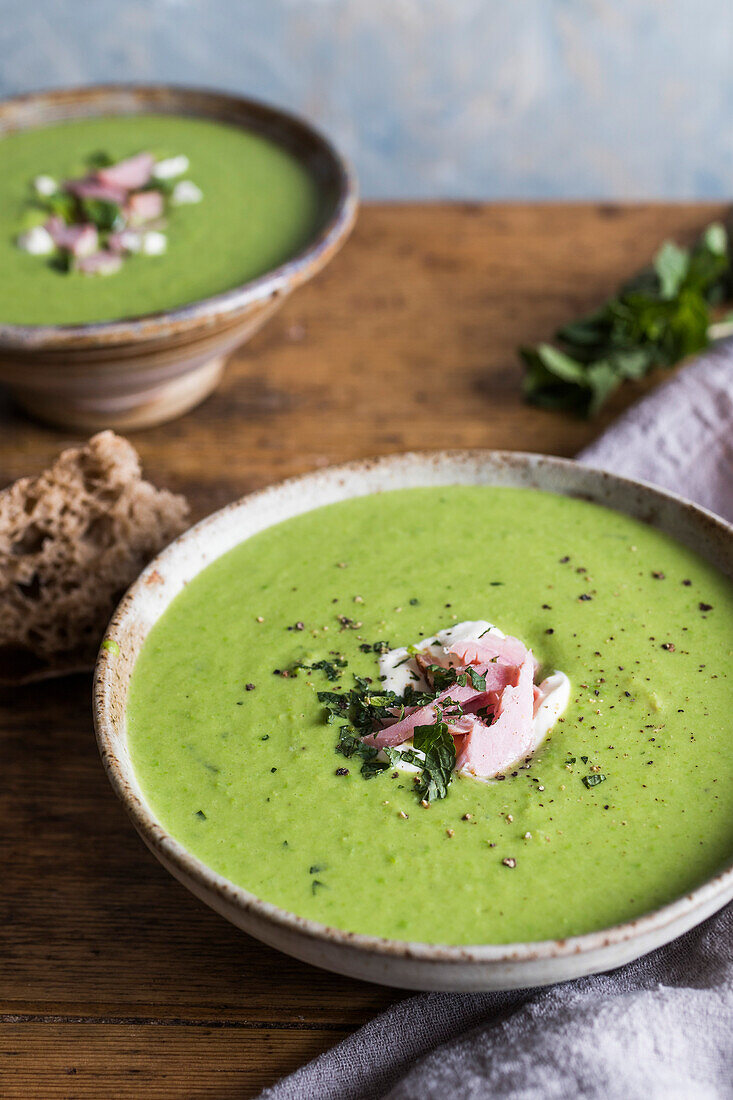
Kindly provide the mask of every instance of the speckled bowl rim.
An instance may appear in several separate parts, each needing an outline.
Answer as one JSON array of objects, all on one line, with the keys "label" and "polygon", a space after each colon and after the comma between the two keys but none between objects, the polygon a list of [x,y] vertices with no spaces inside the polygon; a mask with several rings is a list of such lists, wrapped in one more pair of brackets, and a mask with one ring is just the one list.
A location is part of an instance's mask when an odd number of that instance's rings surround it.
[{"label": "speckled bowl rim", "polygon": [[[0,109],[88,94],[158,94],[168,92],[174,95],[191,96],[214,103],[224,99],[243,109],[261,113],[272,122],[300,132],[330,160],[338,195],[332,211],[317,234],[301,249],[275,268],[238,286],[175,308],[115,320],[72,324],[22,325],[0,323],[0,348],[25,349],[53,348],[61,344],[65,349],[75,343],[127,343],[151,338],[159,326],[173,326],[187,330],[198,322],[209,324],[215,319],[234,315],[280,292],[293,289],[317,272],[353,227],[358,207],[358,184],[352,165],[314,125],[298,115],[254,98],[192,85],[136,83],[121,82],[36,91],[2,99]],[[186,110],[166,111],[162,108],[147,113],[162,113],[177,117],[209,118],[217,122],[217,115],[187,114]],[[47,123],[17,129],[34,129],[75,119],[73,114]],[[287,149],[287,143],[271,136],[271,140]],[[233,125],[248,129],[235,121],[219,119]],[[123,113],[104,110],[100,115]]]},{"label": "speckled bowl rim", "polygon": [[[115,691],[114,655],[102,644],[95,669],[93,697],[94,724],[98,745],[110,782],[134,824],[152,850],[178,868],[202,890],[200,898],[211,892],[238,909],[302,937],[370,955],[444,964],[507,964],[553,960],[588,955],[659,932],[699,909],[704,920],[733,897],[733,863],[692,891],[674,901],[630,921],[592,932],[566,938],[501,944],[449,945],[392,939],[346,931],[306,918],[262,899],[209,868],[166,831],[142,798],[133,790],[116,756],[110,711]],[[584,466],[571,460],[527,452],[468,449],[464,450],[402,453],[330,467],[289,479],[242,497],[200,521],[166,548],[144,571],[124,596],[109,625],[105,638],[117,643],[152,575],[164,570],[188,540],[206,540],[209,527],[234,511],[245,510],[251,503],[334,478],[388,470],[391,465],[414,463],[424,468],[445,462],[485,467],[488,474],[498,464],[528,471],[549,467],[560,473],[581,470],[600,484],[604,482],[647,497],[650,504],[661,503],[691,514],[713,531],[729,547],[733,547],[733,526],[709,511],[674,493],[666,492],[645,481],[626,478]],[[216,554],[191,576],[196,575],[222,554]],[[456,480],[442,484],[474,484],[478,482]],[[591,499],[582,493],[569,493],[577,498]],[[323,506],[321,501],[303,511]]]}]

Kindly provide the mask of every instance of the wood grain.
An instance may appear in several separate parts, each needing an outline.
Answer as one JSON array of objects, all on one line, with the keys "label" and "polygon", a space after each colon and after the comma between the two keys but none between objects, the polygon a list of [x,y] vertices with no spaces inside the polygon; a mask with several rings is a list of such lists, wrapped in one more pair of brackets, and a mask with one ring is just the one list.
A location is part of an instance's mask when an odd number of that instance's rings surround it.
[{"label": "wood grain", "polygon": [[[333,462],[414,448],[482,446],[573,454],[655,380],[625,390],[600,421],[588,423],[530,408],[522,403],[516,345],[548,337],[560,322],[595,304],[625,276],[646,262],[665,234],[687,240],[723,208],[714,206],[414,205],[366,207],[352,240],[323,275],[301,291],[230,365],[221,390],[193,413],[170,425],[133,435],[151,478],[190,495],[196,518],[259,485]],[[78,677],[0,696],[0,755],[3,766],[0,841],[3,881],[0,893],[0,1095],[7,1097],[247,1097],[328,1046],[393,1001],[400,994],[312,969],[252,941],[198,903],[157,864],[134,834],[102,774],[91,729],[89,677]],[[0,398],[0,484],[41,469],[71,438],[25,419]]]},{"label": "wood grain", "polygon": [[322,1052],[343,1037],[343,1030],[303,1029],[244,1028],[236,1025],[159,1026],[123,1020],[119,1022],[80,1021],[60,1022],[49,1020],[4,1023],[0,1036],[0,1078],[3,1100],[106,1100],[167,1100],[172,1096],[195,1100],[227,1100],[252,1095]]}]

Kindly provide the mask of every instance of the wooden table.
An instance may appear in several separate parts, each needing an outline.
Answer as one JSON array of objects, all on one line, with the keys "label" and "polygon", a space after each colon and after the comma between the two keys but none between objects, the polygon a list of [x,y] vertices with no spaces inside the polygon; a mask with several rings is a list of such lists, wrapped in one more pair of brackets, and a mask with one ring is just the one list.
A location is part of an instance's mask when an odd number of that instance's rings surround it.
[{"label": "wooden table", "polygon": [[[150,478],[189,495],[196,518],[257,487],[329,463],[412,448],[497,447],[572,455],[645,387],[628,387],[599,422],[588,423],[529,408],[521,401],[516,345],[549,337],[556,325],[596,303],[624,277],[645,263],[666,234],[688,240],[723,207],[694,205],[389,205],[365,207],[353,238],[324,274],[297,295],[231,363],[220,391],[187,417],[133,436]],[[0,1096],[10,1098],[246,1098],[332,1045],[401,994],[312,969],[252,941],[195,900],[163,870],[138,840],[108,785],[97,755],[90,718],[90,679],[80,676],[10,694],[0,700],[0,867]],[[0,484],[42,468],[71,436],[29,422],[0,397]]]}]

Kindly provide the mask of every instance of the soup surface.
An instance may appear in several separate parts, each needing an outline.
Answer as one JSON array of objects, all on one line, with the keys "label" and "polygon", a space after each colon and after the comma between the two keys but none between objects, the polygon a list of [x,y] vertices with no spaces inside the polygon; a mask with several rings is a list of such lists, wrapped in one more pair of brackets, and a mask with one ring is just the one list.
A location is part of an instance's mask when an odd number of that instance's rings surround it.
[{"label": "soup surface", "polygon": [[[144,115],[77,120],[39,129],[14,133],[0,140],[0,323],[21,324],[81,323],[117,319],[167,310],[222,292],[269,271],[298,251],[315,233],[321,217],[317,187],[312,175],[280,146],[237,127],[201,119],[160,115]],[[42,257],[22,252],[17,245],[18,233],[32,221],[33,179],[44,173],[60,181],[84,175],[89,157],[100,150],[116,161],[146,150],[159,158],[185,155],[191,163],[187,173],[204,194],[201,202],[172,209],[167,219],[167,251],[162,256],[131,256],[122,270],[111,276],[92,276],[62,271]]]},{"label": "soup surface", "polygon": [[[733,585],[691,551],[639,522],[587,502],[529,490],[452,487],[388,492],[318,509],[261,532],[209,566],[177,597],[148,636],[133,672],[126,719],[133,763],[144,792],[159,819],[188,849],[225,877],[287,910],[344,929],[388,937],[445,944],[496,943],[563,937],[613,925],[662,905],[700,884],[733,858],[733,680]],[[530,645],[546,670],[563,669],[573,685],[569,706],[527,768],[492,783],[456,775],[445,798],[421,807],[409,776],[390,769],[367,781],[354,761],[336,753],[337,735],[315,693],[348,690],[355,675],[377,677],[377,656],[361,649],[381,640],[405,645],[454,622],[484,618]],[[343,668],[280,675],[298,663],[332,662],[335,650],[349,663]],[[600,773],[606,779],[588,786],[584,780]]]}]

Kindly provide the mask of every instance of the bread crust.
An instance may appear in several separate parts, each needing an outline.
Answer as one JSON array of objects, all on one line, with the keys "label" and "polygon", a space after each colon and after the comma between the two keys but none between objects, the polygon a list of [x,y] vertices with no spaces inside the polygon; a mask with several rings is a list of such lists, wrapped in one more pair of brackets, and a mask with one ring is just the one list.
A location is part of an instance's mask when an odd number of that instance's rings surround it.
[{"label": "bread crust", "polygon": [[0,684],[18,684],[92,667],[105,627],[119,599],[147,562],[185,528],[189,510],[185,497],[157,488],[142,478],[139,457],[130,442],[106,430],[92,437],[86,445],[63,451],[50,468],[37,477],[23,477],[0,493]]}]

